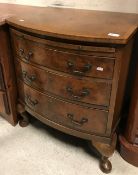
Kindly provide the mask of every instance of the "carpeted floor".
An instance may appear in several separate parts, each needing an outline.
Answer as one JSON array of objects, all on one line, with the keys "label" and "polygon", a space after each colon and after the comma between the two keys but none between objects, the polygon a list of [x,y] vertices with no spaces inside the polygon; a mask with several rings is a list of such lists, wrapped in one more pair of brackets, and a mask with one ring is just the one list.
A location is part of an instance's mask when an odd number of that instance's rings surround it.
[{"label": "carpeted floor", "polygon": [[[90,154],[89,150],[85,141],[62,133],[46,126],[38,121],[34,119],[32,120],[30,125],[26,128],[22,128],[17,125],[16,127],[12,127],[11,125],[1,118],[0,119],[0,175],[104,175],[99,169],[98,164],[98,159],[91,155]],[[114,155],[111,159],[113,165],[113,169],[111,175],[138,175],[138,168],[134,167],[126,162],[121,158],[116,151]]]}]

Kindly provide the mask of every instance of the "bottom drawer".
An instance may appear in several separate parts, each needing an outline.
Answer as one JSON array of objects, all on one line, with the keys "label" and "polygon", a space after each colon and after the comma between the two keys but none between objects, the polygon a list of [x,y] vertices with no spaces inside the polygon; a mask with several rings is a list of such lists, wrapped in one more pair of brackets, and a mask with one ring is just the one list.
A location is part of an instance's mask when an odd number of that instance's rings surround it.
[{"label": "bottom drawer", "polygon": [[106,111],[98,110],[81,106],[58,99],[55,98],[42,93],[38,91],[33,89],[27,85],[20,81],[19,81],[18,85],[19,91],[19,99],[23,102],[32,110],[46,118],[64,126],[77,130],[89,133],[92,133],[105,134],[106,130],[107,121],[108,115],[108,111]]}]

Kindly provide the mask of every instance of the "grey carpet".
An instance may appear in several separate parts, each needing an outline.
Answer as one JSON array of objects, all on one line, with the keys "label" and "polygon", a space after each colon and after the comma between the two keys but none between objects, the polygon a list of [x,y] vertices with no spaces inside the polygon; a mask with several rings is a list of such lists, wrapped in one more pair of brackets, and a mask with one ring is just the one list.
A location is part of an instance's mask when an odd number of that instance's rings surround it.
[{"label": "grey carpet", "polygon": [[[16,127],[12,127],[10,124],[0,117],[0,175],[104,175],[99,169],[98,164],[98,159],[94,156],[91,155],[86,143],[86,141],[64,134],[49,127],[34,119],[32,120],[30,125],[25,128],[21,128],[18,124]],[[113,169],[111,175],[138,175],[138,168],[134,167],[123,160],[117,152],[117,150],[111,159],[113,165]]]}]

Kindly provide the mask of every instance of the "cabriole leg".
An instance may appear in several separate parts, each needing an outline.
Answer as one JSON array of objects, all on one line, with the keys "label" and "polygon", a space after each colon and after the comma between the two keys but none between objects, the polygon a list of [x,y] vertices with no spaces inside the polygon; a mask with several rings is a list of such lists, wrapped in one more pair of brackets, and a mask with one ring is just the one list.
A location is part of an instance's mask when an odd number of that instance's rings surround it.
[{"label": "cabriole leg", "polygon": [[115,133],[114,136],[113,136],[111,144],[107,144],[100,142],[95,141],[91,141],[91,148],[93,148],[93,147],[97,150],[100,155],[101,159],[100,157],[100,168],[102,172],[106,173],[110,173],[112,169],[112,165],[110,161],[107,159],[113,155],[116,145],[116,143],[117,137]]}]

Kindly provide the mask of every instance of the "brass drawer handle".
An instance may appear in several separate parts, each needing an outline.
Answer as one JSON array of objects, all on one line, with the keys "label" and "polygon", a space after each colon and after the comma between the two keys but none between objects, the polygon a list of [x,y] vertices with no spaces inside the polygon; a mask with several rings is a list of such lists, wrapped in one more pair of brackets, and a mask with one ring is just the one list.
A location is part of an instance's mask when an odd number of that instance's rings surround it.
[{"label": "brass drawer handle", "polygon": [[83,118],[79,121],[78,121],[74,119],[74,115],[69,113],[68,115],[67,113],[67,117],[70,119],[72,123],[79,126],[82,126],[89,121],[88,120],[87,118]]},{"label": "brass drawer handle", "polygon": [[21,56],[21,58],[24,54],[24,49],[20,48],[19,51],[19,56]]},{"label": "brass drawer handle", "polygon": [[74,63],[70,61],[68,61],[67,64],[68,67],[72,73],[73,74],[79,76],[84,76],[85,74],[86,73],[91,70],[92,66],[91,64],[87,64],[83,66],[85,67],[82,67],[82,71],[76,70],[75,67]]},{"label": "brass drawer handle", "polygon": [[78,95],[73,92],[73,88],[71,87],[67,87],[66,90],[68,93],[69,94],[70,94],[72,98],[77,100],[85,97],[89,95],[90,93],[88,89],[84,88],[80,91],[80,95]]},{"label": "brass drawer handle", "polygon": [[22,73],[23,79],[29,83],[31,83],[36,80],[36,76],[34,75],[27,75],[29,74],[25,71],[22,71]]},{"label": "brass drawer handle", "polygon": [[38,103],[38,101],[36,100],[32,100],[30,95],[26,95],[28,96],[25,96],[25,101],[30,105],[33,107],[35,107]]},{"label": "brass drawer handle", "polygon": [[29,62],[31,57],[33,56],[33,54],[30,50],[27,55],[25,54],[24,49],[20,48],[19,51],[19,56],[23,58],[25,61]]},{"label": "brass drawer handle", "polygon": [[25,60],[28,61],[30,61],[30,59],[33,55],[33,54],[30,50],[29,53],[25,56]]}]

